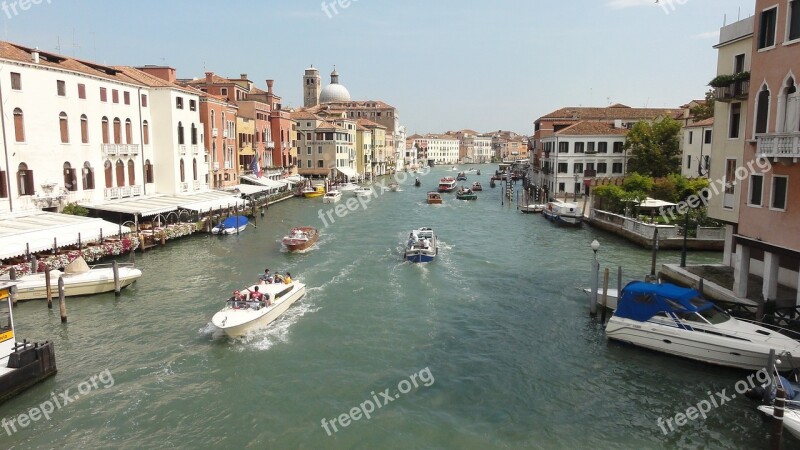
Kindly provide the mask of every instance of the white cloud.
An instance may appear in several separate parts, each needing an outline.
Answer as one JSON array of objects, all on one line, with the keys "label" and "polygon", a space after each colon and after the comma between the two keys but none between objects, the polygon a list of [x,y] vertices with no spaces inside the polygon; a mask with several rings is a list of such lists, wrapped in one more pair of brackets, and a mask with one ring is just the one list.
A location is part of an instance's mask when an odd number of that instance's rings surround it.
[{"label": "white cloud", "polygon": [[653,0],[611,0],[606,4],[613,9],[624,9],[633,7],[648,6],[652,6],[657,3]]}]

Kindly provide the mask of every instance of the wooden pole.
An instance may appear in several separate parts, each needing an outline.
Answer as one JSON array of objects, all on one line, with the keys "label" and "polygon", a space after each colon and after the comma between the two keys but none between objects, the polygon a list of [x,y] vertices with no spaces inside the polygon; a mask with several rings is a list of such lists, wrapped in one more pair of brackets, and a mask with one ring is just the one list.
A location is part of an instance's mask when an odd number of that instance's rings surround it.
[{"label": "wooden pole", "polygon": [[53,255],[57,255],[57,239],[58,238],[54,237],[53,242]]},{"label": "wooden pole", "polygon": [[605,324],[606,313],[607,305],[608,289],[609,281],[609,268],[604,268],[604,276],[602,296],[601,304],[602,308],[601,313],[601,323]]},{"label": "wooden pole", "polygon": [[79,231],[78,236],[78,249],[79,251],[82,250],[82,243],[81,238],[81,234]]},{"label": "wooden pole", "polygon": [[59,302],[61,322],[66,324],[67,320],[67,314],[65,297],[63,276],[60,276],[58,280],[58,288]]},{"label": "wooden pole", "polygon": [[622,283],[622,266],[618,266],[617,283],[617,298],[619,301],[620,295],[621,297]]},{"label": "wooden pole", "polygon": [[116,260],[112,262],[112,266],[114,282],[114,291],[116,296],[119,296],[121,292],[121,285],[120,281],[119,272],[118,262]]},{"label": "wooden pole", "polygon": [[654,228],[653,242],[652,246],[653,250],[652,252],[651,269],[650,275],[655,278],[656,272],[656,265],[657,255],[659,244],[658,231],[658,227]]},{"label": "wooden pole", "polygon": [[[17,277],[16,276],[16,269],[15,267],[11,267],[9,271],[9,277],[10,281],[15,281]],[[10,292],[11,300],[13,307],[17,307],[17,300],[15,295],[14,294],[15,289],[11,289]]]},{"label": "wooden pole", "polygon": [[590,306],[590,316],[595,318],[597,311],[597,297],[599,278],[599,263],[596,261],[596,255],[592,262],[591,280],[590,287],[591,291],[589,296]]},{"label": "wooden pole", "polygon": [[45,278],[46,296],[48,309],[52,309],[52,291],[51,276],[49,268],[45,268]]},{"label": "wooden pole", "polygon": [[785,400],[785,394],[783,388],[779,385],[776,392],[776,396],[773,407],[773,418],[771,436],[771,443],[770,448],[773,450],[780,450],[781,446],[783,423]]},{"label": "wooden pole", "polygon": [[30,260],[31,266],[31,273],[35,273],[34,274],[38,272],[38,260],[35,255],[32,255]]},{"label": "wooden pole", "polygon": [[702,296],[704,293],[704,279],[702,278],[700,278],[698,282],[698,290]]}]

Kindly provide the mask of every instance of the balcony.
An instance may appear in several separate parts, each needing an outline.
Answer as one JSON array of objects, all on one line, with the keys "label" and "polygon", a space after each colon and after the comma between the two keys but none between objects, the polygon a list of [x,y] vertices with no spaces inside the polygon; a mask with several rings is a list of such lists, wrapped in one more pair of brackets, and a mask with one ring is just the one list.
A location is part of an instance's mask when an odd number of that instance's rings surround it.
[{"label": "balcony", "polygon": [[757,156],[763,158],[791,158],[794,164],[800,156],[800,133],[795,132],[791,133],[775,133],[756,135],[757,145]]},{"label": "balcony", "polygon": [[192,154],[195,156],[199,155],[199,146],[197,145],[193,145],[191,146]]},{"label": "balcony", "polygon": [[722,102],[729,102],[743,100],[747,99],[750,84],[750,80],[741,80],[739,81],[735,81],[725,86],[715,88],[715,100]]},{"label": "balcony", "polygon": [[187,146],[185,145],[179,145],[179,154],[182,156],[186,156],[187,152]]},{"label": "balcony", "polygon": [[110,200],[117,199],[121,198],[121,192],[120,188],[114,187],[110,188],[105,188],[104,191],[104,199],[106,200]]},{"label": "balcony", "polygon": [[270,140],[271,141],[265,141],[265,144],[267,148],[271,148],[274,149],[275,147],[275,142]]},{"label": "balcony", "polygon": [[119,154],[118,151],[118,146],[115,144],[102,144],[102,152],[103,156],[116,156]]},{"label": "balcony", "polygon": [[220,167],[220,166],[219,162],[213,162],[213,164],[212,166],[214,171],[218,171]]},{"label": "balcony", "polygon": [[183,182],[179,183],[179,190],[181,193],[185,193],[189,191],[189,184],[186,182]]},{"label": "balcony", "polygon": [[231,169],[233,168],[233,164],[232,161],[225,161],[224,164],[224,169]]},{"label": "balcony", "polygon": [[218,135],[218,128],[212,128],[211,132],[212,136],[212,138],[216,138]]},{"label": "balcony", "polygon": [[118,154],[123,155],[138,156],[140,153],[140,146],[137,144],[126,144],[124,145],[117,145],[118,149]]}]

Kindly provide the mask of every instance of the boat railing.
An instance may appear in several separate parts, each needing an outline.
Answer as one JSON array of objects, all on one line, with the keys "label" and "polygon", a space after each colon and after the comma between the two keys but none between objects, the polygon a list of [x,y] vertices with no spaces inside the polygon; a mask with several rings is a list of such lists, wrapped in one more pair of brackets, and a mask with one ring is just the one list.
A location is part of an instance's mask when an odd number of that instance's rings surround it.
[{"label": "boat railing", "polygon": [[784,334],[793,339],[800,341],[800,332],[774,324],[765,322],[761,322],[754,320],[744,318],[740,317],[736,317],[736,319],[742,321],[751,323],[755,325],[770,329],[770,330]]}]

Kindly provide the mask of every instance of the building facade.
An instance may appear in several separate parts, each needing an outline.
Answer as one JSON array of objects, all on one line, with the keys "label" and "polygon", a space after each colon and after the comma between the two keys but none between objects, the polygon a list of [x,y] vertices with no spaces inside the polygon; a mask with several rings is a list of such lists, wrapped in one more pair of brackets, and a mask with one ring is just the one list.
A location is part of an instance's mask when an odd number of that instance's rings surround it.
[{"label": "building facade", "polygon": [[708,177],[711,161],[711,151],[713,139],[714,118],[694,122],[690,125],[683,127],[681,131],[681,144],[682,164],[681,174],[689,178]]}]

